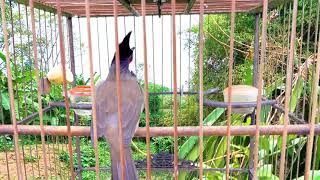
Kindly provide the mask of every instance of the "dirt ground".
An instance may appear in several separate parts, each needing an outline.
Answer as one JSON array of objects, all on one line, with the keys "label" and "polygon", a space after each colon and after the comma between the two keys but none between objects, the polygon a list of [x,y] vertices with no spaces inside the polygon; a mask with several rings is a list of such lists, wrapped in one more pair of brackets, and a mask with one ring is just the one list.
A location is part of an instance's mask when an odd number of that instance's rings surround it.
[{"label": "dirt ground", "polygon": [[[30,145],[32,146],[26,145],[24,147],[24,151],[22,151],[22,147],[20,145],[20,156],[24,163],[21,163],[23,172],[24,179],[43,179],[45,173],[44,166],[42,146],[41,144],[39,145]],[[59,153],[63,150],[67,151],[67,146],[64,144],[46,144],[46,147],[48,175],[49,179],[66,179],[71,176],[68,175],[69,170],[65,164],[59,160]],[[0,152],[0,180],[8,180],[6,179],[14,180],[18,179],[17,175],[16,160],[14,151],[10,151],[6,153],[4,152]],[[8,158],[8,164],[6,159],[6,155]],[[22,157],[24,153],[24,159]],[[9,176],[7,175],[9,171]]]}]

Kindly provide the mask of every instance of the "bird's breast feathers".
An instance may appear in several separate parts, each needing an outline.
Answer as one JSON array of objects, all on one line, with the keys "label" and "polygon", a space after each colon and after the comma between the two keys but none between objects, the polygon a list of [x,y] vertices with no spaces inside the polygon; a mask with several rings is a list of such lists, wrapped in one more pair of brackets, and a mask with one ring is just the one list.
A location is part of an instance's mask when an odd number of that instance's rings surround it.
[{"label": "bird's breast feathers", "polygon": [[[130,71],[130,75],[126,73],[126,75],[121,74],[122,103],[126,104],[127,103],[135,103],[144,105],[143,104],[144,98],[142,89],[139,84],[137,80],[136,76],[132,76]],[[97,104],[104,104],[110,106],[112,105],[117,106],[117,83],[115,78],[110,78],[108,75],[108,77],[105,81],[98,83],[96,88]]]}]

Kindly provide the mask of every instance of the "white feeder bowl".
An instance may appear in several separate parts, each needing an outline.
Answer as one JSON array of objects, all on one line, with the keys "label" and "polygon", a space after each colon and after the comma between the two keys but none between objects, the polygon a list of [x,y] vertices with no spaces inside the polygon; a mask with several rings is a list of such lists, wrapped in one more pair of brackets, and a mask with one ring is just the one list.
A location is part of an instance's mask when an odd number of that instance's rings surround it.
[{"label": "white feeder bowl", "polygon": [[[230,88],[232,89],[231,96],[231,102],[256,102],[257,100],[258,93],[258,89],[256,87],[245,85],[235,85]],[[249,114],[253,112],[254,108],[254,107],[250,108],[231,108],[231,112],[233,113],[240,114]],[[224,100],[226,102],[228,102],[228,88],[227,88],[223,90]]]}]

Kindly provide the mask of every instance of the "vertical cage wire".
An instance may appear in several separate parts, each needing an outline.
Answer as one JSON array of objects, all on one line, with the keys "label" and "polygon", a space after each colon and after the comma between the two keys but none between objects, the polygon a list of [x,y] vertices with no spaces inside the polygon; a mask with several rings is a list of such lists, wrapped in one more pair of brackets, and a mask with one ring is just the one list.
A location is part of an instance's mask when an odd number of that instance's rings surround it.
[{"label": "vertical cage wire", "polygon": [[121,172],[121,176],[123,180],[125,176],[124,166],[125,168],[124,154],[124,150],[123,152],[124,147],[123,138],[122,119],[122,107],[121,105],[122,101],[122,97],[121,92],[122,92],[120,76],[120,55],[119,48],[118,43],[119,45],[118,38],[118,12],[117,1],[115,0],[113,0],[113,13],[114,21],[115,33],[115,37],[116,61],[116,74],[117,98],[118,104],[117,102],[118,118],[118,126],[120,142],[119,144],[120,148],[120,152]]},{"label": "vertical cage wire", "polygon": [[[156,87],[155,76],[156,78],[155,71],[155,57],[154,53],[155,55],[154,44],[154,17],[152,14],[151,19],[151,28],[152,34],[151,32],[152,39],[151,37],[152,41],[152,67],[153,73],[152,71],[153,75],[152,73],[153,77],[153,90],[151,91],[155,92]],[[150,106],[154,105],[153,106],[157,105],[155,103],[155,102]],[[149,118],[149,112],[148,114],[148,120]],[[144,81],[147,82],[149,81]]]},{"label": "vertical cage wire", "polygon": [[309,54],[310,42],[311,28],[312,20],[311,15],[312,17],[312,12],[313,0],[309,0],[309,17],[310,19],[308,21],[308,29],[307,33],[308,31],[307,36],[307,43],[306,47],[307,45],[307,50],[306,50]]},{"label": "vertical cage wire", "polygon": [[106,32],[106,43],[107,47],[106,45],[107,55],[107,57],[108,67],[110,64],[109,49],[109,45],[108,30],[107,17],[105,17]]},{"label": "vertical cage wire", "polygon": [[236,1],[234,0],[232,0],[231,5],[231,21],[230,40],[229,59],[229,63],[228,82],[228,99],[227,118],[227,144],[226,149],[227,147],[226,160],[226,179],[229,179],[229,174],[230,152],[231,134],[230,130],[231,122],[231,106],[232,80],[233,60],[234,54],[233,56],[234,44],[234,31],[235,21]]},{"label": "vertical cage wire", "polygon": [[[76,77],[75,60],[74,49],[73,26],[72,19],[73,18],[69,17],[67,19],[67,30],[69,35],[68,36],[69,52],[70,52],[69,56],[70,60],[71,69],[72,75],[73,73],[74,80],[72,83],[72,87],[75,87],[76,85]],[[77,171],[78,174],[74,176],[77,176],[79,180],[82,180],[81,169],[82,171],[81,157],[80,142],[80,138],[79,136],[75,136],[76,140],[75,147],[77,156],[77,160],[78,164]],[[79,116],[74,112],[73,116],[74,118],[74,125],[77,126],[79,125]],[[82,62],[82,59],[81,60]]]},{"label": "vertical cage wire", "polygon": [[[133,21],[134,31],[133,29],[134,33],[134,45],[136,48],[136,16],[133,17]],[[134,58],[135,72],[136,75],[137,73],[137,64],[136,51],[134,51],[134,55],[135,53]]]},{"label": "vertical cage wire", "polygon": [[172,65],[173,71],[173,112],[174,130],[174,179],[177,180],[178,178],[178,131],[177,107],[177,75],[176,68],[177,70],[176,59],[176,12],[176,0],[172,0],[171,3],[171,11],[172,19],[171,17],[172,25],[171,23],[172,37],[172,59],[173,67]]},{"label": "vertical cage wire", "polygon": [[67,26],[67,43],[70,45],[68,46],[69,52],[69,62],[72,75],[74,79],[74,81],[72,83],[72,87],[75,87],[76,85],[76,77],[75,60],[74,51],[73,28],[72,19],[71,17],[67,17],[67,22],[66,20]]},{"label": "vertical cage wire", "polygon": [[280,163],[280,169],[279,176],[280,174],[280,179],[284,179],[285,175],[285,157],[287,141],[287,130],[289,122],[289,106],[291,94],[291,87],[292,83],[291,81],[292,73],[292,69],[294,54],[295,43],[296,33],[297,10],[297,4],[298,4],[297,0],[294,0],[293,7],[292,26],[291,32],[290,49],[290,53],[288,59],[287,73],[286,80],[286,90],[290,90],[285,92],[285,105],[284,124],[284,130],[282,136],[281,156]]},{"label": "vertical cage wire", "polygon": [[[10,5],[10,16],[11,22],[12,44],[13,55],[14,65],[14,73],[16,74],[18,69],[17,68],[17,60],[16,51],[15,36],[15,32],[13,20],[13,5],[11,0],[9,1]],[[20,112],[21,108],[20,110],[21,105],[20,107],[19,92],[18,86],[17,82],[15,88],[16,94],[15,92],[17,99],[17,106],[18,104],[17,111],[17,116],[19,120],[21,119]],[[26,177],[27,177],[25,161],[25,152],[24,143],[22,143],[21,146],[22,150],[23,166],[22,170],[24,174],[22,174]],[[21,28],[21,21],[20,6],[18,7],[19,13],[19,22]],[[8,173],[8,178],[10,178],[9,175]],[[1,89],[0,91],[1,93]],[[23,139],[23,136],[22,137]]]},{"label": "vertical cage wire", "polygon": [[[40,57],[39,55],[40,64],[40,68],[38,65],[39,71],[38,91],[40,98],[41,99],[37,100],[41,102],[41,109],[38,109],[39,113],[39,117],[40,116],[40,112],[41,110],[42,118],[42,129],[44,125],[49,125],[44,122],[44,117],[47,113],[43,111],[42,102],[42,91],[44,91],[44,85],[40,84],[42,83],[40,82],[44,80],[44,76],[46,64],[45,56],[44,55],[45,51],[41,45],[41,41],[46,38],[44,37],[43,36],[43,30],[41,25],[43,25],[43,20],[41,17],[41,10],[39,8],[38,11],[38,27],[35,28],[35,30],[38,29],[39,39],[36,45],[36,46],[39,45]],[[49,144],[46,146],[46,139],[48,139],[48,135],[46,137],[43,131],[43,136],[40,138],[43,138],[42,143],[42,153],[47,155],[43,155],[44,159],[42,160],[46,162],[44,163],[45,169],[45,178],[47,178],[51,175],[52,176],[51,166],[50,149]],[[50,175],[48,171],[50,171]],[[45,11],[42,11],[43,12],[45,13]],[[45,17],[44,20],[46,20]],[[47,106],[47,104],[44,105]],[[37,38],[37,33],[36,36]]]},{"label": "vertical cage wire", "polygon": [[[305,4],[308,2],[305,0],[303,0],[302,10],[301,35],[301,41],[299,59],[299,64],[302,60],[303,56],[309,56],[307,51],[307,54],[303,54],[303,47],[304,31],[305,15]],[[305,80],[304,80],[305,85],[303,88],[303,96],[302,109],[302,113],[301,118],[304,119],[305,115],[306,108],[307,94],[306,96],[307,89],[306,85],[308,80],[308,78],[307,76]],[[308,64],[308,60],[307,58],[302,67],[302,71],[301,69],[299,72],[302,77],[304,73],[303,71],[306,67],[306,69],[309,69]],[[308,20],[308,27],[307,34],[308,32],[307,43],[307,47],[308,49],[310,29],[309,26],[310,23],[308,19],[307,19],[308,17],[306,14],[306,19]],[[301,148],[299,148],[297,153],[298,155],[298,160],[296,161],[300,162],[301,156]],[[296,173],[295,177],[298,178],[299,176],[299,171],[297,170]],[[303,145],[306,142],[302,142],[302,139],[299,144]],[[297,169],[298,169],[299,165],[299,163],[297,163]],[[309,18],[311,14],[309,12]],[[310,6],[310,10],[311,12],[311,8]],[[303,138],[301,137],[300,137],[301,139]],[[319,7],[319,2],[318,5]],[[309,74],[308,72],[307,74]],[[300,68],[300,65],[299,66]]]},{"label": "vertical cage wire", "polygon": [[[33,41],[33,50],[34,56],[33,54],[35,70],[36,74],[36,78],[38,86],[38,106],[40,122],[41,134],[41,141],[43,153],[42,153],[44,164],[44,175],[45,179],[48,179],[48,172],[47,155],[45,143],[44,129],[43,124],[43,113],[42,108],[41,95],[39,91],[40,91],[41,87],[40,82],[38,57],[37,42],[37,35],[36,28],[34,11],[34,7],[33,0],[30,0],[29,3],[30,7],[31,19],[32,32],[33,36],[32,35]],[[40,173],[40,169],[39,167],[39,171]]]},{"label": "vertical cage wire", "polygon": [[150,129],[149,110],[149,106],[148,99],[149,101],[148,91],[148,68],[147,49],[147,45],[146,26],[146,0],[142,0],[141,2],[142,14],[142,18],[143,38],[143,46],[144,52],[143,50],[144,64],[144,72],[145,92],[144,102],[145,106],[145,110],[146,128],[146,134],[147,152],[147,179],[150,180],[151,180],[151,161],[150,142]]},{"label": "vertical cage wire", "polygon": [[61,4],[60,0],[57,0],[56,4],[57,8],[58,24],[59,35],[60,55],[62,67],[63,75],[63,87],[64,97],[66,112],[67,127],[68,135],[68,147],[70,159],[70,164],[69,162],[71,177],[72,180],[75,179],[74,169],[73,164],[73,157],[72,142],[71,129],[70,124],[71,126],[70,119],[70,113],[69,106],[67,89],[66,76],[66,68],[64,40],[62,23],[62,19]]},{"label": "vertical cage wire", "polygon": [[[93,69],[92,49],[91,39],[91,35],[90,16],[90,7],[89,0],[86,0],[85,2],[87,25],[88,51],[89,51],[88,55],[90,67],[90,85],[92,96],[92,117],[94,136],[94,144],[95,156],[96,166],[95,164],[96,177],[98,180],[100,179],[100,175],[99,166],[100,168],[99,159],[98,143],[97,130],[97,121],[96,102],[96,96],[94,80]],[[120,131],[120,139],[121,139],[120,143],[122,148],[123,148],[122,139],[122,128]],[[118,93],[118,104],[120,104],[121,95]],[[122,111],[118,109],[118,114]],[[117,85],[117,90],[119,93],[119,89]],[[125,166],[122,166],[122,170],[123,168]],[[99,61],[100,63],[100,59],[99,57]]]},{"label": "vertical cage wire", "polygon": [[256,121],[256,129],[255,136],[254,153],[253,162],[254,160],[253,172],[254,170],[253,179],[257,179],[258,159],[259,142],[260,136],[260,120],[261,106],[262,88],[262,83],[263,79],[262,74],[263,76],[264,62],[266,45],[267,27],[267,18],[268,4],[268,0],[264,0],[263,3],[262,25],[262,35],[261,50],[261,54],[259,63],[258,74],[258,95],[257,102]]},{"label": "vertical cage wire", "polygon": [[[200,25],[199,30],[200,30],[199,43],[199,166],[200,164],[199,170],[199,174],[200,180],[202,180],[203,176],[203,115],[204,117],[203,112],[203,62],[204,56],[203,58],[204,46],[204,0],[200,0],[200,12],[199,21]],[[228,174],[228,170],[227,169],[226,174]],[[233,0],[232,2],[233,4],[235,0]],[[226,177],[228,180],[228,175]],[[180,91],[182,91],[181,88]],[[228,163],[227,166],[228,168]]]},{"label": "vertical cage wire", "polygon": [[[188,91],[190,91],[191,87],[190,89],[191,80],[190,76],[191,72],[190,73],[191,69],[191,21],[192,23],[191,19],[191,15],[189,15],[189,18],[188,23],[189,21],[188,30]],[[187,106],[190,107],[190,96],[188,96],[187,99]],[[191,119],[190,116],[190,108],[188,108],[187,114],[188,114],[187,118]]]},{"label": "vertical cage wire", "polygon": [[97,32],[97,43],[98,49],[97,47],[98,52],[98,56],[99,66],[99,75],[101,76],[102,75],[101,72],[101,65],[100,50],[100,44],[99,29],[99,19],[100,18],[96,17],[96,22],[97,26],[96,24]]},{"label": "vertical cage wire", "polygon": [[45,68],[45,72],[48,72],[49,70],[49,52],[48,48],[49,48],[48,44],[48,40],[47,25],[47,14],[48,14],[45,10],[44,12],[44,22],[45,30],[44,28],[45,36],[45,45],[46,51],[45,49],[46,56],[45,60],[46,64]]}]

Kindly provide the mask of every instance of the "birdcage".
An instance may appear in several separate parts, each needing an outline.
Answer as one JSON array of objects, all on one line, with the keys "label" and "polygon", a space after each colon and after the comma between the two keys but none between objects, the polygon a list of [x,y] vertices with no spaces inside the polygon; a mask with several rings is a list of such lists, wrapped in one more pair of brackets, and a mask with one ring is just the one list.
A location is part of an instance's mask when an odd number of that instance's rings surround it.
[{"label": "birdcage", "polygon": [[[136,75],[144,93],[144,108],[132,143],[133,157],[141,179],[298,179],[320,178],[318,141],[319,127],[318,93],[320,64],[319,57],[319,16],[320,2],[309,0],[278,1],[258,0],[173,0],[169,1],[123,0],[114,1],[64,0],[1,0],[1,44],[0,118],[0,179],[111,179],[109,149],[106,140],[97,138],[97,100],[95,88],[98,83],[106,79],[113,56],[116,60],[117,91],[119,103],[121,98],[119,47],[120,40],[129,32],[133,32],[130,44],[136,47],[130,68]],[[122,168],[125,164],[123,157],[123,142],[119,142]],[[121,137],[123,117],[119,116],[119,133]],[[90,139],[90,130],[94,135],[94,144]],[[118,103],[118,112],[125,105]]]}]

